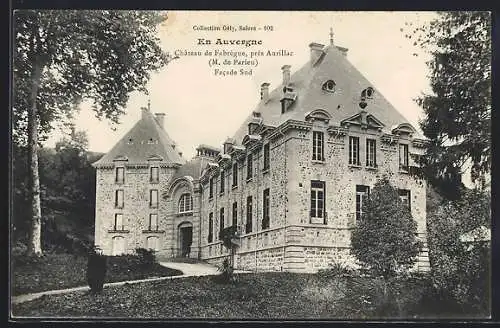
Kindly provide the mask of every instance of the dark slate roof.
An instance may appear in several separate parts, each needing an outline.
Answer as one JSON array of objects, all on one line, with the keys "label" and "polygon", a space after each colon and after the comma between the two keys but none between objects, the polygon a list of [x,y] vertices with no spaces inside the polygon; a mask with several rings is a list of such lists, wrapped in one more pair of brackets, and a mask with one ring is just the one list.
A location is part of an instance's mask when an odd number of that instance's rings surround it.
[{"label": "dark slate roof", "polygon": [[186,176],[189,176],[196,180],[200,178],[202,171],[209,161],[210,162],[214,160],[201,156],[197,156],[192,159],[188,161],[177,169],[176,173],[172,176],[172,182],[179,178],[182,178]]},{"label": "dark slate roof", "polygon": [[[288,111],[281,115],[281,100],[283,93],[283,85],[281,84],[269,93],[268,102],[261,101],[253,111],[260,112],[263,119],[263,124],[276,127],[289,119],[303,121],[307,112],[317,109],[325,109],[332,117],[330,124],[339,126],[341,121],[360,112],[359,104],[361,91],[370,86],[375,90],[374,98],[369,100],[366,109],[367,113],[373,115],[385,125],[383,132],[391,133],[391,127],[403,123],[409,123],[407,119],[386,100],[383,96],[348,60],[339,48],[335,46],[328,46],[323,48],[323,55],[313,64],[308,62],[291,76],[290,81],[297,95],[296,101]],[[241,144],[244,137],[248,131],[248,123],[253,119],[250,114],[234,135],[237,144]],[[332,93],[322,89],[323,84],[330,79],[334,81],[336,90]],[[418,131],[414,137],[423,138]]]},{"label": "dark slate roof", "polygon": [[[175,144],[158,122],[150,111],[146,109],[142,109],[142,117],[121,139],[113,148],[98,161],[93,164],[95,166],[106,164],[112,164],[114,159],[121,157],[125,157],[128,159],[127,163],[133,164],[148,163],[148,158],[160,156],[163,160],[159,163],[176,164],[183,164],[186,162],[175,148]],[[151,138],[154,142],[149,142]]]}]

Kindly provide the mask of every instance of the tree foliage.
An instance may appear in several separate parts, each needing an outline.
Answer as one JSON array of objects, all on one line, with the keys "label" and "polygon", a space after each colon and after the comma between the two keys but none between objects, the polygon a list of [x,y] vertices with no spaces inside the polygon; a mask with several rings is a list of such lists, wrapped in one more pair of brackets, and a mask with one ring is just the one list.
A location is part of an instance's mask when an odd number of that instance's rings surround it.
[{"label": "tree foliage", "polygon": [[130,93],[135,90],[146,92],[146,85],[150,77],[150,72],[158,70],[168,62],[169,58],[160,47],[158,38],[155,33],[158,24],[166,18],[162,12],[130,11],[40,10],[17,10],[14,15],[14,42],[13,79],[14,83],[13,108],[13,140],[20,146],[27,146],[29,167],[28,192],[32,219],[28,249],[30,253],[41,254],[41,231],[42,211],[40,201],[40,188],[38,160],[38,151],[39,143],[51,130],[54,122],[72,117],[80,102],[84,100],[91,100],[97,117],[109,119],[115,123],[123,113]]},{"label": "tree foliage", "polygon": [[166,18],[161,12],[139,11],[115,11],[103,10],[99,11],[77,10],[20,10],[15,12],[14,19],[15,42],[14,46],[14,97],[13,124],[14,140],[21,145],[26,143],[28,100],[32,88],[33,72],[37,67],[42,70],[36,104],[40,122],[40,131],[42,136],[46,136],[51,131],[53,122],[73,115],[77,104],[84,99],[93,100],[93,108],[99,118],[107,118],[116,123],[123,113],[131,91],[147,92],[146,85],[150,77],[150,73],[159,69],[167,63],[169,57],[161,50],[156,33],[157,25]]},{"label": "tree foliage", "polygon": [[416,237],[417,225],[413,219],[409,208],[400,200],[398,192],[390,183],[386,177],[376,182],[376,183],[367,200],[362,205],[363,213],[361,219],[353,230],[351,238],[352,251],[356,258],[373,272],[386,278],[392,277],[398,272],[409,268],[415,264],[417,256],[422,244]]},{"label": "tree foliage", "polygon": [[428,233],[429,253],[433,283],[440,295],[445,298],[450,297],[462,306],[472,306],[473,310],[489,312],[490,270],[490,244],[488,236],[485,236],[485,231],[489,230],[491,222],[490,195],[482,191],[476,190],[468,190],[460,200],[444,202],[428,215]]},{"label": "tree foliage", "polygon": [[[90,244],[93,231],[95,204],[95,171],[91,164],[103,154],[87,152],[86,132],[76,131],[57,142],[55,149],[43,148],[39,150],[40,174],[41,205],[44,215],[42,221],[42,241],[46,248],[52,248],[57,247],[66,251],[74,251],[74,242]],[[30,209],[28,195],[26,190],[27,176],[29,169],[27,165],[27,149],[16,147],[13,165],[13,187],[14,193],[13,210],[14,240],[18,240],[24,243],[28,238],[30,226]]]},{"label": "tree foliage", "polygon": [[437,13],[437,18],[423,25],[417,26],[407,23],[408,27],[406,37],[412,40],[414,45],[431,54],[431,60],[427,63],[430,70],[430,83],[433,93],[421,95],[416,101],[424,109],[425,117],[420,123],[425,136],[431,140],[426,156],[422,158],[427,174],[437,186],[443,181],[447,183],[447,187],[460,187],[458,183],[450,184],[450,180],[456,180],[472,162],[471,175],[473,182],[484,178],[491,169],[491,17],[489,12],[471,12],[450,11]]}]

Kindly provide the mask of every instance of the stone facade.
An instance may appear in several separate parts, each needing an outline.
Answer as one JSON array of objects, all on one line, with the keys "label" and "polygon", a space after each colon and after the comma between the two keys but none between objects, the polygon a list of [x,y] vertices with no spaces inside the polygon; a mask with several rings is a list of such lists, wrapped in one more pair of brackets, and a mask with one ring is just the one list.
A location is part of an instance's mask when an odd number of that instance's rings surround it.
[{"label": "stone facade", "polygon": [[[235,267],[248,270],[310,272],[338,263],[353,266],[358,265],[350,251],[351,232],[362,209],[363,190],[372,186],[385,175],[395,187],[400,189],[418,226],[418,237],[426,243],[426,183],[411,173],[418,167],[414,160],[424,153],[426,141],[346,60],[347,49],[331,45],[326,47],[314,42],[311,46],[311,62],[291,76],[289,65],[283,66],[283,83],[270,93],[268,83],[262,84],[261,102],[232,138],[225,142],[222,149],[200,145],[194,158],[187,162],[175,150],[175,143],[163,132],[162,120],[155,120],[149,110],[143,110],[142,119],[105,158],[97,163],[96,243],[106,254],[129,253],[138,247],[153,248],[163,257],[193,257],[218,265],[229,256],[219,237],[221,229],[236,224],[240,242],[235,255]],[[426,245],[418,258],[417,270],[429,269]],[[124,190],[124,208],[115,207],[116,190]],[[158,190],[158,208],[151,208],[149,198],[151,189]],[[116,183],[117,167],[125,167],[125,182]],[[158,182],[151,183],[151,169],[154,165],[160,168]],[[148,229],[150,214],[158,214],[158,227]],[[123,226],[116,230],[115,214],[123,215]],[[147,144],[155,145],[155,139],[159,147],[145,148]]]}]

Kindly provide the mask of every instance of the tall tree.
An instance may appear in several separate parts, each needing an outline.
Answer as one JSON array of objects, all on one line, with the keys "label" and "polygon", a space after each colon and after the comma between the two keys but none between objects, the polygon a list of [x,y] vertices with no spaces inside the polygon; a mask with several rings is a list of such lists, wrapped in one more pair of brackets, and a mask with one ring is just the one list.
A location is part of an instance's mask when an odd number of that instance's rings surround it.
[{"label": "tall tree", "polygon": [[417,27],[407,22],[408,27],[406,37],[413,40],[413,44],[431,55],[431,60],[427,63],[430,70],[430,81],[432,93],[423,95],[417,99],[417,103],[424,108],[425,117],[421,122],[421,127],[424,133],[431,141],[426,155],[422,158],[427,175],[438,185],[444,181],[447,187],[459,184],[449,184],[450,178],[459,177],[471,163],[471,177],[473,182],[483,180],[490,171],[491,162],[491,17],[489,12],[470,12],[451,11],[438,13],[436,19]]},{"label": "tall tree", "polygon": [[166,17],[163,13],[142,11],[22,10],[14,12],[14,84],[13,129],[14,143],[27,144],[29,157],[29,189],[32,212],[32,225],[28,248],[30,253],[41,254],[41,221],[40,188],[38,168],[38,152],[40,137],[45,137],[50,130],[54,121],[70,117],[79,102],[85,99],[93,100],[93,108],[98,118],[107,118],[116,123],[124,110],[130,93],[135,90],[146,92],[146,84],[150,77],[150,72],[158,70],[168,62],[169,56],[162,51],[156,32],[157,27]]}]

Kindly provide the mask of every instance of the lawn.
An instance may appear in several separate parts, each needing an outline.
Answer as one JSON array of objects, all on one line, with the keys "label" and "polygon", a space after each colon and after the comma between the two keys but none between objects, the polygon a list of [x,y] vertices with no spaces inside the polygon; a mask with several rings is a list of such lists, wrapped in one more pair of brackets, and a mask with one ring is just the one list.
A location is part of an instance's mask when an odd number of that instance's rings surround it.
[{"label": "lawn", "polygon": [[[441,317],[445,314],[442,308],[422,305],[422,298],[425,288],[426,281],[421,279],[405,280],[393,285],[390,306],[379,307],[382,296],[380,286],[373,278],[361,277],[324,277],[319,275],[288,273],[257,273],[255,274],[239,274],[237,282],[228,284],[217,283],[213,277],[192,277],[105,288],[101,295],[92,295],[87,292],[77,292],[69,294],[45,296],[39,299],[13,306],[13,314],[17,316],[38,317],[82,317],[161,318],[266,319],[364,319]],[[433,310],[442,312],[432,314]],[[449,314],[456,317],[460,315]]]},{"label": "lawn", "polygon": [[[86,277],[87,261],[87,256],[60,253],[48,253],[39,258],[17,255],[12,257],[12,294],[17,295],[42,291],[74,287],[87,285]],[[136,256],[127,255],[129,256],[122,256],[108,257],[107,262],[107,267],[106,282],[114,282],[152,277],[182,275],[181,271],[176,270],[164,267],[156,263],[150,266],[141,266]]]}]

